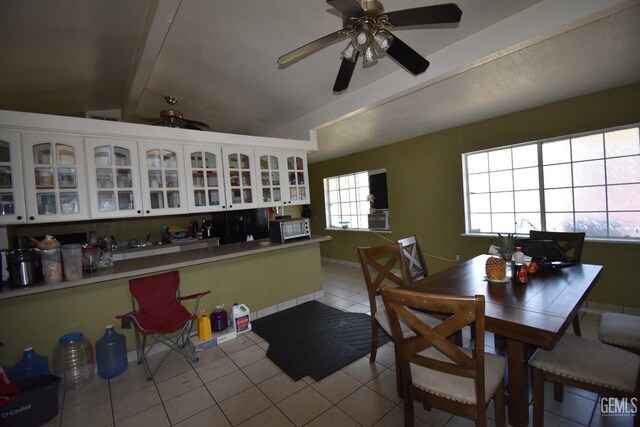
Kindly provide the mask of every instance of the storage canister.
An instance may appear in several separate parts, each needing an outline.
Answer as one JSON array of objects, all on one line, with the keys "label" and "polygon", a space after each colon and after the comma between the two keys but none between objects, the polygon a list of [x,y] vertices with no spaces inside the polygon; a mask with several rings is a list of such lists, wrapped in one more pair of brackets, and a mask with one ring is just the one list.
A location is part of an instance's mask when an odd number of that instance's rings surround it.
[{"label": "storage canister", "polygon": [[60,248],[55,248],[53,249],[41,250],[41,256],[42,272],[46,283],[49,284],[61,283],[63,277]]},{"label": "storage canister", "polygon": [[113,378],[121,374],[126,371],[128,364],[127,360],[126,337],[122,334],[117,333],[114,329],[113,325],[107,325],[104,336],[96,342],[96,356],[98,376],[103,379]]},{"label": "storage canister", "polygon": [[73,332],[60,337],[58,343],[54,351],[52,367],[55,374],[61,377],[66,389],[73,389],[91,382],[93,378],[95,366],[95,360],[93,346],[89,339],[80,332]]},{"label": "storage canister", "polygon": [[61,246],[64,269],[64,279],[71,281],[82,279],[82,244],[66,244]]},{"label": "storage canister", "polygon": [[26,378],[50,374],[48,363],[48,357],[36,354],[36,353],[32,347],[25,347],[21,360],[6,371],[11,381],[18,381]]}]

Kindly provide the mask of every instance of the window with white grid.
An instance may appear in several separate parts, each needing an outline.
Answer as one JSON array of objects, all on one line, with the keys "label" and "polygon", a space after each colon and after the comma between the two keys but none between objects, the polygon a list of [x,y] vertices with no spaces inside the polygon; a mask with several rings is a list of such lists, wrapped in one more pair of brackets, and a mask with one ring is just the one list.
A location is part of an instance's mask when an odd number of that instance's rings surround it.
[{"label": "window with white grid", "polygon": [[370,204],[367,198],[370,193],[369,188],[369,173],[366,171],[326,178],[324,180],[326,217],[328,228],[357,229],[369,229],[368,218]]},{"label": "window with white grid", "polygon": [[589,238],[640,240],[640,138],[638,125],[634,125],[506,147],[463,155],[466,225],[466,233],[512,233],[527,234],[530,229],[552,231],[585,232]]}]

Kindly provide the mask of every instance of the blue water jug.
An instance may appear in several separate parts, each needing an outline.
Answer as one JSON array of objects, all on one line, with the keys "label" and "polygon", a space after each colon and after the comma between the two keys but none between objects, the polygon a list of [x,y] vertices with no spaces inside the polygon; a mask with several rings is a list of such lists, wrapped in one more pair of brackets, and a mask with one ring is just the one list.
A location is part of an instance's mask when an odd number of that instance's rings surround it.
[{"label": "blue water jug", "polygon": [[104,336],[96,342],[96,351],[98,376],[103,379],[113,378],[121,374],[126,371],[128,364],[127,360],[126,337],[122,334],[117,333],[114,329],[112,325],[107,325]]},{"label": "blue water jug", "polygon": [[50,374],[48,363],[48,357],[36,354],[32,347],[25,347],[21,360],[12,367],[7,370],[7,373],[11,381],[15,382],[26,378]]}]

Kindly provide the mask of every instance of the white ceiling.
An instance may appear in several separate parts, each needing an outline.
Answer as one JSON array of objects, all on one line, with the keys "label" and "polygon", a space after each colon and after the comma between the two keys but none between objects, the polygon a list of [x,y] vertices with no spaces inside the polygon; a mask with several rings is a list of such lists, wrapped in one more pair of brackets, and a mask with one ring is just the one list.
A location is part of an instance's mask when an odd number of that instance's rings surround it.
[{"label": "white ceiling", "polygon": [[[284,53],[341,28],[341,18],[322,0],[156,0],[3,0],[0,16],[0,56],[3,62],[0,83],[0,109],[67,115],[89,111],[119,109],[125,121],[135,121],[139,117],[156,117],[165,106],[164,95],[177,97],[177,108],[187,118],[208,123],[212,131],[297,139],[317,138],[318,151],[309,155],[311,163],[432,132],[592,92],[640,81],[640,0],[458,0],[463,13],[460,25],[452,28],[412,28],[393,32],[432,63],[428,70],[415,78],[387,57],[368,69],[357,66],[347,92],[337,95],[331,91],[346,41],[337,43],[281,70],[275,60]],[[385,0],[385,9],[391,11],[441,3],[433,0]]]}]

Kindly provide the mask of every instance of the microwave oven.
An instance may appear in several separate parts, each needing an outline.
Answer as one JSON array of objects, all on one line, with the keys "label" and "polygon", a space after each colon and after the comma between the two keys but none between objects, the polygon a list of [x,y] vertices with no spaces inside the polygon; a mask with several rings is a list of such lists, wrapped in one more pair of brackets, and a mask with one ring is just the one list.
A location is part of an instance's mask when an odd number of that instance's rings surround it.
[{"label": "microwave oven", "polygon": [[284,243],[292,240],[310,238],[311,236],[309,218],[297,218],[295,219],[285,219],[274,221],[270,221],[269,225],[271,241],[277,243]]}]

